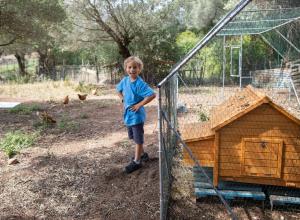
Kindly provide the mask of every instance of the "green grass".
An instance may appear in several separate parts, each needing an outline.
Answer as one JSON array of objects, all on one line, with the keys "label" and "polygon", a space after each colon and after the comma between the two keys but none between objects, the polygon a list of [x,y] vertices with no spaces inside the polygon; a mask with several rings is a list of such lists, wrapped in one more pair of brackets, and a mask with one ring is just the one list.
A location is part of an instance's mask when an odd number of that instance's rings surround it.
[{"label": "green grass", "polygon": [[75,91],[82,93],[91,93],[92,90],[97,89],[97,85],[91,84],[86,84],[83,82],[79,82],[79,86],[78,84],[75,88]]},{"label": "green grass", "polygon": [[39,132],[42,132],[46,130],[47,129],[54,127],[53,125],[43,121],[37,121],[33,123],[33,127]]},{"label": "green grass", "polygon": [[18,71],[18,64],[16,63],[12,64],[4,64],[0,65],[0,74],[9,72],[13,72]]},{"label": "green grass", "polygon": [[0,140],[0,149],[10,158],[19,153],[21,149],[27,148],[33,145],[35,142],[38,136],[38,133],[34,133],[28,134],[24,133],[21,131],[13,131],[5,134],[4,138]]},{"label": "green grass", "polygon": [[18,64],[17,62],[8,64],[1,64],[0,67],[0,77],[3,78],[8,81],[12,81],[18,83],[24,83],[28,82],[33,79],[36,73],[36,68],[38,65],[38,60],[34,59],[28,59],[30,60],[26,60],[26,71],[28,74],[28,76],[22,77],[20,77],[18,73],[19,69]]},{"label": "green grass", "polygon": [[80,124],[77,122],[72,121],[75,119],[71,119],[67,117],[64,115],[60,121],[58,123],[58,127],[61,131],[70,132],[74,131],[78,131],[80,127]]},{"label": "green grass", "polygon": [[37,104],[29,105],[21,104],[9,110],[10,113],[26,115],[28,115],[35,111],[39,111],[43,109],[38,105]]},{"label": "green grass", "polygon": [[[18,68],[18,64],[16,61],[15,63],[5,64],[1,64],[0,67],[0,74],[3,73],[15,71],[18,71],[19,67]],[[38,65],[38,61],[35,59],[29,59],[31,60],[26,60],[26,70],[29,72],[35,71],[36,66]]]}]

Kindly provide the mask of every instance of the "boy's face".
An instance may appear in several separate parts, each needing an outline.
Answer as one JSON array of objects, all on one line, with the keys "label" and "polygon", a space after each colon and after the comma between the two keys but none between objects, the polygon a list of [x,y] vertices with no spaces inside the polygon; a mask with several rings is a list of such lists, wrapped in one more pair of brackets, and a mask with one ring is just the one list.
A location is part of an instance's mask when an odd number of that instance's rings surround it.
[{"label": "boy's face", "polygon": [[136,79],[140,73],[141,71],[140,67],[136,62],[132,61],[128,63],[127,63],[126,67],[126,71],[130,77],[132,79]]}]

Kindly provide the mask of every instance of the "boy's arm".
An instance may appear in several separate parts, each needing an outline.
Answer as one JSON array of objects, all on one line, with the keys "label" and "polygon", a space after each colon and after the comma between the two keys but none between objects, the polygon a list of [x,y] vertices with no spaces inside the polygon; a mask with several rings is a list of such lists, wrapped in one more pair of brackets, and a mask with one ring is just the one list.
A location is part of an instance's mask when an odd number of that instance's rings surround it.
[{"label": "boy's arm", "polygon": [[155,92],[153,95],[146,97],[140,102],[134,105],[129,109],[133,111],[138,111],[139,109],[140,108],[145,105],[152,101],[156,96]]}]

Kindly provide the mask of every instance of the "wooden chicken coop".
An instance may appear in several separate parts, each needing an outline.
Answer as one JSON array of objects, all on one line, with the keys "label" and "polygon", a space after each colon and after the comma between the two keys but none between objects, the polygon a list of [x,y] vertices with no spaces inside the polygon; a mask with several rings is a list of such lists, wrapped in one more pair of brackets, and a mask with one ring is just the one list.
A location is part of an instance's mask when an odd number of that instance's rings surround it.
[{"label": "wooden chicken coop", "polygon": [[[282,186],[290,186],[300,188],[300,120],[280,106],[274,103],[272,99],[250,86],[249,86],[220,105],[212,109],[210,121],[184,125],[181,129],[181,133],[184,140],[197,158],[202,166],[207,167],[213,167],[213,183],[217,187],[219,180],[271,185]],[[184,150],[184,163],[194,165],[193,161],[189,159],[188,153]]]}]

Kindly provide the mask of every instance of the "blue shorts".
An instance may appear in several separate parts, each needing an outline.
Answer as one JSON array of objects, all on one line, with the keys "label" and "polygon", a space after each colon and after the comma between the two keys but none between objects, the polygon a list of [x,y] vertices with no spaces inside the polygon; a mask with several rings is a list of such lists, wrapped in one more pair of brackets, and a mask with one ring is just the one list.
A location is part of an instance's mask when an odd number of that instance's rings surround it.
[{"label": "blue shorts", "polygon": [[136,144],[143,144],[144,142],[144,123],[142,123],[135,125],[131,126],[127,126],[128,131],[128,135],[129,139],[133,139]]}]

